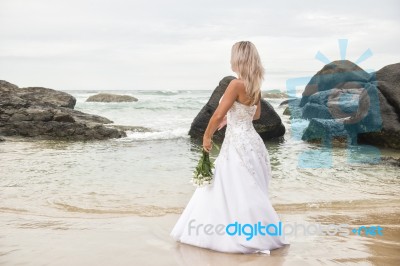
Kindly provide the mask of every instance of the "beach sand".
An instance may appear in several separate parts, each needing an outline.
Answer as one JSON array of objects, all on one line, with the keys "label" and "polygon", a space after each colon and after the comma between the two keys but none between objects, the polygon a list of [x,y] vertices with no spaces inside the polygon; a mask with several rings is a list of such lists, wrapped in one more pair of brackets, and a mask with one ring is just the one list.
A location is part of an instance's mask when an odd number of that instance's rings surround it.
[{"label": "beach sand", "polygon": [[331,224],[347,223],[351,226],[370,225],[380,225],[383,229],[383,236],[362,236],[351,234],[347,236],[299,236],[289,238],[291,244],[283,248],[271,251],[271,255],[251,254],[225,254],[176,242],[168,235],[180,214],[170,214],[158,217],[121,216],[115,217],[96,214],[72,217],[53,217],[28,214],[21,212],[2,210],[0,217],[1,230],[0,235],[0,265],[192,265],[336,265],[400,265],[400,201],[392,201],[364,204],[360,202],[330,204],[326,206],[312,207],[300,204],[284,205],[276,205],[275,207],[283,222],[301,222]]}]

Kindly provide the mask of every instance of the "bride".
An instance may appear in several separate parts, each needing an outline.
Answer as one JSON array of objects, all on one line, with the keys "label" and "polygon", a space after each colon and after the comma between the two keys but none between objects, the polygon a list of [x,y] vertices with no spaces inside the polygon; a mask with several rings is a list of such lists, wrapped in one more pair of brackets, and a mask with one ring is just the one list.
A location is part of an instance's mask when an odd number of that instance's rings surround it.
[{"label": "bride", "polygon": [[288,244],[281,230],[280,219],[270,202],[268,193],[269,183],[272,175],[269,154],[262,139],[256,131],[252,121],[260,118],[261,108],[261,84],[265,73],[257,50],[253,43],[245,40],[234,44],[231,51],[231,68],[238,75],[238,79],[232,80],[228,86],[208,124],[203,137],[203,150],[210,152],[212,145],[212,137],[217,129],[227,126],[224,140],[221,146],[220,152],[214,163],[213,180],[210,185],[197,188],[170,234],[176,241],[221,252],[238,253],[263,253],[270,254],[270,250],[276,249]]}]

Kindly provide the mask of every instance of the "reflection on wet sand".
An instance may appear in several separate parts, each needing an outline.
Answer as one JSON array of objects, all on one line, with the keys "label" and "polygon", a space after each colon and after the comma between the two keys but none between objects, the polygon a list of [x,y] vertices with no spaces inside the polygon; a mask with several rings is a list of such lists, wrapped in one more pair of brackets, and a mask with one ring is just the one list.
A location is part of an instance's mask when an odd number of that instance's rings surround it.
[{"label": "reflection on wet sand", "polygon": [[381,202],[380,206],[372,206],[368,208],[355,204],[346,208],[336,208],[341,203],[336,203],[335,207],[301,208],[296,212],[291,205],[286,208],[282,204],[279,212],[282,222],[334,224],[346,223],[350,227],[378,225],[383,227],[384,236],[367,236],[352,234],[345,236],[336,235],[314,236],[297,235],[288,238],[290,245],[271,251],[271,255],[259,254],[231,254],[217,252],[176,242],[168,235],[180,214],[169,214],[157,217],[140,217],[133,215],[116,216],[100,214],[84,214],[80,217],[74,216],[69,217],[45,216],[11,212],[4,210],[0,211],[0,265],[38,265],[42,264],[61,265],[128,265],[215,265],[219,266],[230,265],[337,265],[345,264],[380,265],[399,265],[400,259],[400,202],[388,201],[386,206]]},{"label": "reflection on wet sand", "polygon": [[271,255],[261,254],[233,254],[217,252],[210,250],[189,245],[186,244],[176,243],[174,250],[175,259],[178,265],[186,266],[187,265],[197,266],[208,265],[255,265],[253,266],[262,265],[284,265],[285,257],[288,253],[290,245],[271,251]]}]

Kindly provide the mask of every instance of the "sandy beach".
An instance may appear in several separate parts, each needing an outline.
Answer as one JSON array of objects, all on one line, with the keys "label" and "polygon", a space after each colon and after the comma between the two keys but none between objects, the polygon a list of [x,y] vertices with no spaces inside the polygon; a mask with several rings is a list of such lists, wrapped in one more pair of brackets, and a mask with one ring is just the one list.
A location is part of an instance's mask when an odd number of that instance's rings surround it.
[{"label": "sandy beach", "polygon": [[168,234],[180,214],[170,214],[159,217],[121,216],[100,217],[95,214],[71,218],[30,215],[19,212],[2,210],[0,217],[2,228],[0,235],[0,264],[5,265],[268,265],[397,265],[400,261],[400,212],[399,201],[388,201],[374,204],[364,204],[360,202],[347,203],[339,202],[330,206],[316,208],[298,205],[283,206],[279,205],[275,206],[283,222],[312,222],[324,224],[332,224],[346,223],[351,226],[370,225],[379,225],[383,227],[383,236],[365,236],[361,235],[337,236],[299,236],[290,238],[290,246],[272,251],[271,255],[247,254],[225,254],[175,242]]}]

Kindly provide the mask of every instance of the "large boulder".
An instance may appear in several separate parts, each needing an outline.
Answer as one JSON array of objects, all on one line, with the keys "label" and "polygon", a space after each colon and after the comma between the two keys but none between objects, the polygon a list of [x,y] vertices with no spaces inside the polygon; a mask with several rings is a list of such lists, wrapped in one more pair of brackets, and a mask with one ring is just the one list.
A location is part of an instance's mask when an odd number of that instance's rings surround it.
[{"label": "large boulder", "polygon": [[76,102],[75,98],[67,93],[40,87],[33,87],[21,88],[6,81],[0,81],[0,135],[32,137],[48,139],[84,140],[97,139],[119,138],[127,135],[124,132],[117,129],[105,127],[103,124],[113,123],[112,121],[104,117],[84,113],[73,109]]},{"label": "large boulder", "polygon": [[89,97],[86,101],[87,102],[134,102],[138,101],[138,99],[132,96],[128,95],[121,95],[106,93],[98,93],[100,94],[93,95]]},{"label": "large boulder", "polygon": [[303,97],[298,105],[301,109],[301,117],[311,120],[301,139],[308,141],[319,139],[327,142],[337,137],[349,139],[353,145],[360,141],[400,149],[400,64],[389,65],[374,73],[369,74],[353,63],[346,60],[333,62],[323,67],[310,81],[303,93]]},{"label": "large boulder", "polygon": [[319,71],[314,75],[306,87],[302,94],[302,98],[300,103],[300,107],[302,107],[309,102],[309,97],[318,92],[326,91],[330,90],[334,88],[349,88],[344,85],[350,81],[354,84],[365,83],[369,82],[371,76],[366,72],[358,66],[352,62],[347,60],[339,60],[330,63],[326,65]]},{"label": "large boulder", "polygon": [[[193,138],[201,140],[210,119],[217,107],[220,99],[224,93],[229,84],[236,77],[228,76],[223,78],[213,92],[209,100],[192,122],[190,130],[188,134]],[[279,116],[275,111],[271,104],[261,98],[261,112],[260,119],[252,121],[256,130],[264,140],[283,136],[285,133],[285,128]],[[215,132],[213,140],[221,141],[224,139],[226,127],[225,127],[220,130]]]},{"label": "large boulder", "polygon": [[375,132],[367,132],[359,135],[359,139],[365,142],[382,146],[400,149],[400,63],[396,63],[384,67],[376,72],[376,82],[379,94],[380,114],[382,121],[382,130]]}]

